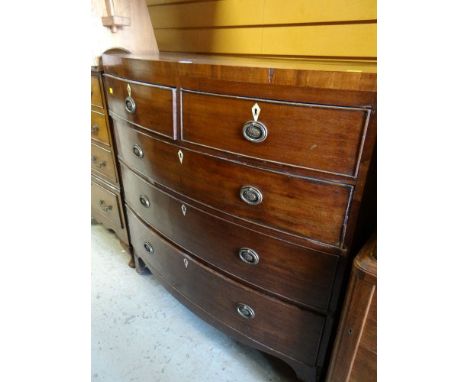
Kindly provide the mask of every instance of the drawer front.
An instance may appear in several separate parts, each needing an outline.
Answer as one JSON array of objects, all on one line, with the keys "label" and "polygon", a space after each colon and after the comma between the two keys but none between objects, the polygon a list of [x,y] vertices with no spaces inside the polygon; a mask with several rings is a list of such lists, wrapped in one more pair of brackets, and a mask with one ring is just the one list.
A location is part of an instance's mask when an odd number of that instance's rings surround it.
[{"label": "drawer front", "polygon": [[159,87],[152,85],[139,84],[108,76],[104,76],[104,83],[107,96],[109,110],[124,119],[172,139],[176,138],[175,103],[175,89]]},{"label": "drawer front", "polygon": [[109,221],[117,228],[124,228],[122,223],[121,216],[119,205],[118,195],[96,183],[92,181],[91,184],[91,194],[92,214],[98,214],[104,217]]},{"label": "drawer front", "polygon": [[337,263],[337,257],[292,245],[213,216],[178,200],[148,183],[123,165],[121,166],[122,180],[125,191],[126,202],[141,218],[166,237],[200,258],[240,279],[276,294],[317,309],[327,310]]},{"label": "drawer front", "polygon": [[96,145],[91,143],[91,168],[95,171],[113,181],[116,182],[117,178],[116,177],[115,167],[113,157],[111,151],[107,150]]},{"label": "drawer front", "polygon": [[[322,316],[266,296],[218,274],[211,269],[200,264],[187,254],[179,250],[144,225],[128,208],[128,214],[130,235],[135,253],[144,260],[151,270],[162,278],[190,301],[212,315],[216,319],[245,335],[269,347],[308,364],[314,364],[325,320]],[[238,304],[248,305],[254,312],[253,318],[246,318],[237,311]],[[239,306],[240,311],[248,317],[249,310]]]},{"label": "drawer front", "polygon": [[[119,155],[127,165],[159,183],[217,209],[256,223],[332,245],[340,245],[346,212],[351,191],[351,187],[296,178],[261,170],[183,149],[175,145],[160,141],[139,132],[122,123],[116,123],[115,128]],[[138,153],[141,149],[141,158],[134,154],[135,147]],[[254,205],[248,204],[249,199],[260,204]]]},{"label": "drawer front", "polygon": [[[274,102],[193,93],[182,91],[182,140],[255,158],[296,166],[350,176],[355,176],[366,122],[367,110],[355,109],[319,107],[315,105]],[[256,110],[258,119],[256,124],[253,114]],[[254,105],[258,105],[258,109],[253,109]]]},{"label": "drawer front", "polygon": [[99,78],[96,76],[91,75],[91,104],[94,106],[101,107],[99,108],[104,108],[100,85]]},{"label": "drawer front", "polygon": [[104,144],[110,145],[109,134],[105,115],[91,110],[91,138]]}]

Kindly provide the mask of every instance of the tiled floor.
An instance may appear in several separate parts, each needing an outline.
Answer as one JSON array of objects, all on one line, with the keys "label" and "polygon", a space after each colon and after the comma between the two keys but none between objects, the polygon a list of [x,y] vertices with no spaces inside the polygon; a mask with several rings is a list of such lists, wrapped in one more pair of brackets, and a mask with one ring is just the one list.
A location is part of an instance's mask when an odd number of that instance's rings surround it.
[{"label": "tiled floor", "polygon": [[92,382],[186,382],[231,382],[296,381],[294,374],[287,366],[273,358],[236,342],[200,319],[172,297],[152,275],[139,275],[132,269],[127,266],[128,258],[116,237],[100,225],[93,225],[92,230]]}]

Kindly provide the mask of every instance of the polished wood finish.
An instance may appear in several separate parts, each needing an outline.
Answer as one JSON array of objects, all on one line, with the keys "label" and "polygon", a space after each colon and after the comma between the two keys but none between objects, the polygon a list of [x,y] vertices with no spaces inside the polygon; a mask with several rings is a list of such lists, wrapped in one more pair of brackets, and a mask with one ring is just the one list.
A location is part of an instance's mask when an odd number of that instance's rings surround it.
[{"label": "polished wood finish", "polygon": [[[325,318],[312,312],[300,309],[294,305],[286,304],[257,292],[215,272],[211,268],[204,266],[187,253],[179,250],[142,223],[131,211],[127,210],[130,233],[135,254],[144,260],[147,266],[170,284],[176,286],[177,290],[193,303],[217,317],[227,325],[255,340],[259,340],[264,344],[285,353],[300,361],[313,364],[318,351],[318,344],[323,328]],[[251,319],[246,319],[236,312],[236,303],[245,303],[254,310],[255,316]],[[153,249],[154,253],[148,253],[143,244],[148,243]],[[219,290],[223,290],[222,294],[212,293]]]},{"label": "polished wood finish", "polygon": [[121,241],[124,247],[128,249],[129,242],[122,202],[118,169],[115,155],[111,121],[109,120],[106,101],[103,92],[101,73],[97,68],[91,71],[91,175],[91,215],[95,220],[114,232]]},{"label": "polished wood finish", "polygon": [[[193,198],[213,207],[256,223],[279,229],[292,234],[305,236],[320,242],[340,246],[352,188],[346,185],[333,184],[313,179],[303,179],[265,171],[209,156],[158,140],[137,131],[121,120],[115,120],[115,133],[119,148],[119,156],[125,163],[156,182],[165,185],[178,193],[189,195]],[[262,203],[254,206],[246,204],[239,196],[241,187],[250,185],[260,190],[263,196]],[[144,151],[144,157],[140,158],[133,154],[134,145],[138,145]],[[183,153],[183,164],[179,159],[179,152]]]},{"label": "polished wood finish", "polygon": [[[270,236],[260,235],[256,232],[214,216],[192,206],[186,201],[182,201],[153,186],[134,173],[127,166],[121,165],[122,180],[126,195],[126,202],[136,214],[160,233],[199,258],[235,277],[284,299],[293,301],[326,312],[328,307],[338,261],[338,257],[286,243]],[[239,250],[244,247],[252,249],[259,255],[259,263],[254,265],[242,261],[239,257]],[[144,206],[139,199],[143,196],[150,202],[149,207]]]},{"label": "polished wood finish", "polygon": [[347,293],[346,302],[342,314],[339,329],[327,378],[327,382],[372,382],[377,381],[377,260],[376,256],[377,244],[374,236],[364,247],[354,261],[352,274]]},{"label": "polished wood finish", "polygon": [[99,142],[107,146],[111,145],[109,134],[109,130],[107,124],[107,118],[106,114],[94,111],[91,111],[91,139],[95,141]]},{"label": "polished wood finish", "polygon": [[[175,138],[176,123],[173,112],[175,100],[175,94],[174,89],[154,86],[147,86],[133,83],[109,76],[104,76],[104,83],[106,94],[110,109],[116,115],[144,128],[170,138]],[[130,87],[130,96],[135,101],[136,108],[134,113],[128,112],[125,108],[125,100],[129,95],[128,87]]]},{"label": "polished wood finish", "polygon": [[[243,99],[233,96],[222,96],[215,94],[203,94],[184,91],[181,94],[182,115],[181,140],[255,158],[354,177],[356,173],[364,134],[367,127],[368,109],[338,108],[302,103],[290,103],[253,98]],[[261,109],[258,120],[266,126],[267,136],[263,142],[250,142],[242,134],[243,124],[253,120],[252,109],[256,104]]]},{"label": "polished wood finish", "polygon": [[[343,287],[357,240],[372,223],[363,209],[374,208],[364,193],[371,181],[368,172],[374,158],[376,138],[376,75],[370,71],[357,73],[343,63],[328,63],[313,61],[260,60],[172,55],[145,56],[103,55],[106,76],[106,95],[111,87],[107,81],[120,81],[123,92],[110,107],[129,220],[129,226],[138,270],[143,271],[145,265],[160,278],[169,291],[204,319],[243,342],[281,358],[293,367],[300,379],[307,382],[322,380],[339,311]],[[274,306],[293,312],[291,321],[280,329],[276,318],[264,316],[261,321],[250,320],[256,325],[237,327],[231,321],[233,297],[240,289],[254,293],[256,309],[271,312]],[[269,128],[267,139],[261,143],[246,142],[242,135],[242,123],[252,119],[252,107],[256,102],[261,108],[259,120]],[[134,113],[122,112],[128,86],[142,97],[143,111],[135,121],[139,100]],[[308,346],[297,340],[298,329],[306,337],[317,330],[316,316],[322,317],[320,339],[310,337]],[[158,124],[170,114],[175,125],[172,135],[162,132]],[[160,257],[148,255],[141,240],[155,240]],[[241,196],[259,197],[262,193],[261,203],[251,205],[242,200]],[[172,94],[172,110],[161,92],[158,96],[153,89],[163,90]],[[243,186],[255,187],[245,194],[240,194]],[[180,265],[185,257],[189,268]]]}]

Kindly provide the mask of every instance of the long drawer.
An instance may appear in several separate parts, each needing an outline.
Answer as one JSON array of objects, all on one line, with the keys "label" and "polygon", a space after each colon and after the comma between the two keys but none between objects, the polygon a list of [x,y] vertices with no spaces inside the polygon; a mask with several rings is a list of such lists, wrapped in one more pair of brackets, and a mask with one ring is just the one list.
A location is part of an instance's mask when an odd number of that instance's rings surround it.
[{"label": "long drawer", "polygon": [[111,112],[131,122],[151,130],[156,133],[175,139],[176,130],[175,111],[175,90],[176,89],[132,82],[106,75],[104,78],[104,87],[107,95],[108,107]]},{"label": "long drawer", "polygon": [[368,113],[367,109],[335,107],[256,99],[250,99],[221,95],[197,93],[182,91],[181,95],[182,115],[182,140],[221,150],[260,159],[349,176],[355,176]]},{"label": "long drawer", "polygon": [[[127,210],[131,240],[136,255],[142,258],[152,271],[162,278],[191,302],[207,312],[218,320],[250,338],[305,363],[314,365],[325,321],[325,317],[264,295],[216,273],[211,269],[199,263],[186,253],[179,250],[146,226],[133,214],[131,210]],[[212,293],[215,291],[222,291],[222,293]]]},{"label": "long drawer", "polygon": [[238,278],[278,295],[320,310],[326,310],[332,289],[337,263],[336,256],[313,251],[258,233],[209,214],[180,201],[146,182],[122,164],[121,171],[126,203],[143,219],[154,228],[175,243],[213,265]]},{"label": "long drawer", "polygon": [[114,158],[113,160],[112,152],[108,150],[98,146],[94,144],[91,144],[91,169],[114,182],[118,181],[117,180],[115,169]]},{"label": "long drawer", "polygon": [[102,97],[100,84],[99,79],[97,76],[92,75],[91,78],[91,105],[96,107],[103,108],[104,106]]},{"label": "long drawer", "polygon": [[132,128],[126,122],[116,119],[114,123],[119,155],[127,165],[159,183],[187,196],[217,209],[256,223],[332,245],[340,245],[346,217],[349,198],[352,190],[351,186],[327,183],[315,180],[298,178],[262,170],[188,150],[153,138]]}]

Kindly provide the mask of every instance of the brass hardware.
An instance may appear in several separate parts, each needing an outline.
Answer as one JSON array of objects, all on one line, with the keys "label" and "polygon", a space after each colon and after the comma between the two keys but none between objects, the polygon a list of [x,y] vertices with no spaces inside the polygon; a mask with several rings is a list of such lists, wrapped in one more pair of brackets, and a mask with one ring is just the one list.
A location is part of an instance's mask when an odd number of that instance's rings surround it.
[{"label": "brass hardware", "polygon": [[91,128],[91,132],[92,134],[96,134],[99,130],[99,126],[96,124],[97,125],[93,125]]},{"label": "brass hardware", "polygon": [[144,153],[142,149],[139,145],[135,144],[132,149],[135,156],[139,157],[137,158],[142,158],[144,157]]},{"label": "brass hardware", "polygon": [[102,168],[106,166],[106,161],[100,161],[97,166],[99,167],[97,168]]},{"label": "brass hardware", "polygon": [[243,303],[237,303],[236,305],[236,309],[239,315],[244,318],[247,319],[252,319],[255,317],[255,313],[253,309],[249,306]]},{"label": "brass hardware", "polygon": [[149,208],[151,204],[147,196],[145,195],[140,195],[139,200],[142,205],[147,208]]},{"label": "brass hardware", "polygon": [[125,98],[125,109],[127,112],[132,114],[135,113],[136,108],[136,104],[133,98],[129,96]]},{"label": "brass hardware", "polygon": [[100,200],[99,205],[102,210],[107,213],[107,212],[111,211],[113,207],[111,206],[113,205],[106,205],[104,200]]},{"label": "brass hardware", "polygon": [[150,254],[153,254],[154,252],[153,246],[148,242],[145,242],[143,245],[145,250]]},{"label": "brass hardware", "polygon": [[181,209],[184,216],[185,216],[187,211],[187,207],[183,204],[182,203]]},{"label": "brass hardware", "polygon": [[178,152],[178,157],[181,164],[182,164],[184,155],[182,151],[180,149]]},{"label": "brass hardware", "polygon": [[183,260],[185,268],[188,268],[188,262],[187,258],[183,258],[185,259]]},{"label": "brass hardware", "polygon": [[91,158],[92,163],[95,163],[97,161],[97,157],[93,155]]},{"label": "brass hardware", "polygon": [[254,121],[248,121],[243,125],[242,132],[245,139],[251,142],[256,143],[264,142],[267,137],[268,131],[266,126],[262,122]]},{"label": "brass hardware", "polygon": [[260,259],[259,256],[256,251],[253,250],[249,248],[241,248],[238,253],[239,256],[242,261],[249,264],[254,265],[258,264]]},{"label": "brass hardware", "polygon": [[240,188],[240,196],[241,200],[250,205],[258,205],[262,203],[263,197],[263,196],[260,190],[255,187],[247,185]]}]

